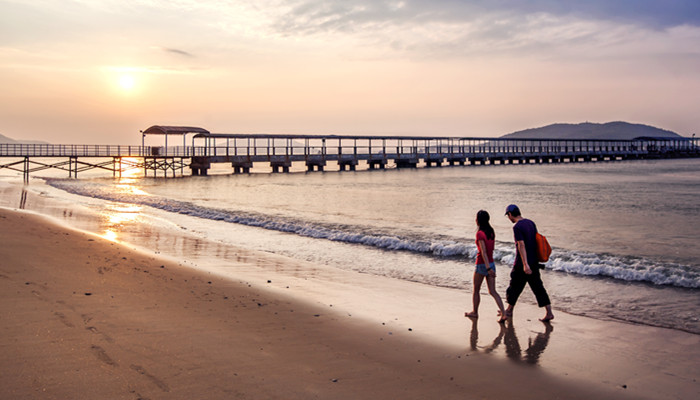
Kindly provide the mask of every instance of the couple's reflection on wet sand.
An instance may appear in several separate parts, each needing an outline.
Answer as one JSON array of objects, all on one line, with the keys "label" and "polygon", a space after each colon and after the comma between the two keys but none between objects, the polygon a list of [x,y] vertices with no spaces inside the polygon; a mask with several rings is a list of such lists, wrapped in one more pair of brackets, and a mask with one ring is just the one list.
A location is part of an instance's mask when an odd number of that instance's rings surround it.
[{"label": "couple's reflection on wet sand", "polygon": [[505,344],[505,353],[508,358],[515,362],[524,362],[528,364],[535,365],[539,363],[540,356],[546,348],[553,330],[553,326],[548,322],[543,322],[544,331],[537,333],[534,339],[528,336],[528,347],[523,351],[521,347],[512,319],[503,324],[499,324],[500,330],[497,335],[489,345],[478,347],[479,336],[477,319],[470,319],[472,324],[470,335],[470,346],[473,351],[477,351],[481,350],[485,353],[490,353],[497,349],[501,344]]}]

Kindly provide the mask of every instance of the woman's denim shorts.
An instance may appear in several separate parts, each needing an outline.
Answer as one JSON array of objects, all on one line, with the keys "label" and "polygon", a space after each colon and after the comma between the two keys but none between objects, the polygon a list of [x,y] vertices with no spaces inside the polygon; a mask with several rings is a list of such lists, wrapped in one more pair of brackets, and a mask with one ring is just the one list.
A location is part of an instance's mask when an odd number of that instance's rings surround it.
[{"label": "woman's denim shorts", "polygon": [[[488,272],[486,268],[485,264],[477,264],[476,267],[476,272],[482,275],[487,276],[488,276]],[[494,271],[495,272],[496,271],[494,262],[492,262],[491,261],[490,266]]]}]

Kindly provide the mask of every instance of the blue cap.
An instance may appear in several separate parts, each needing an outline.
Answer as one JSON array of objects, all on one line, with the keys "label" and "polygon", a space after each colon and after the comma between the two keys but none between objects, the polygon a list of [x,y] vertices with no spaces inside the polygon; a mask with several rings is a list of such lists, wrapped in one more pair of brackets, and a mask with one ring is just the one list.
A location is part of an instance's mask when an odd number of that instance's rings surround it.
[{"label": "blue cap", "polygon": [[519,210],[519,208],[517,205],[513,204],[510,204],[512,205],[507,206],[505,214],[506,215],[516,210]]}]

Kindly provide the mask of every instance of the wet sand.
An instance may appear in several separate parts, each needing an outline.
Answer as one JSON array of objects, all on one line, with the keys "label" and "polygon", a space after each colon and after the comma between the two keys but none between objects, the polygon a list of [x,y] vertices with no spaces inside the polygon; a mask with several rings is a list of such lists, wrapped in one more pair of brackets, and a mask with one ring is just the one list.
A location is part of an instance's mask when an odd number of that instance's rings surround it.
[{"label": "wet sand", "polygon": [[541,311],[525,304],[518,306],[513,322],[504,326],[495,323],[493,301],[485,295],[482,299],[481,318],[475,322],[461,317],[471,294],[343,271],[316,270],[311,277],[298,271],[303,267],[287,259],[241,250],[237,261],[226,258],[227,272],[198,270],[85,233],[65,228],[32,213],[0,209],[0,347],[0,398],[47,399],[84,398],[136,399],[178,398],[241,399],[474,398],[698,398],[699,336],[670,330],[599,321],[559,313],[551,326],[536,321]]}]

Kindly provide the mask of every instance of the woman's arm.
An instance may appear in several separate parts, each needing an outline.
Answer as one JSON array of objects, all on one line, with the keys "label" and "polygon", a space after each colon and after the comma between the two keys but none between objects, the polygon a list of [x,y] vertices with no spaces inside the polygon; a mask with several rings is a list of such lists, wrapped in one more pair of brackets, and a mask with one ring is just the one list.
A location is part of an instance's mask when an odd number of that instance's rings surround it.
[{"label": "woman's arm", "polygon": [[495,271],[491,268],[490,267],[490,261],[488,258],[487,252],[486,245],[484,240],[479,240],[478,243],[480,253],[484,262],[484,264],[489,274],[491,275],[495,274]]}]

